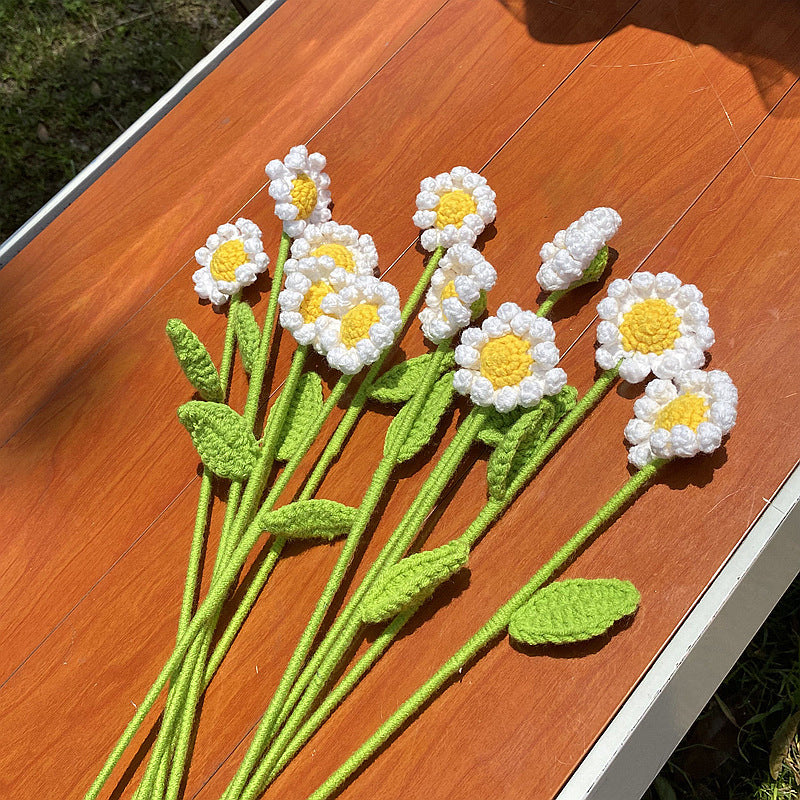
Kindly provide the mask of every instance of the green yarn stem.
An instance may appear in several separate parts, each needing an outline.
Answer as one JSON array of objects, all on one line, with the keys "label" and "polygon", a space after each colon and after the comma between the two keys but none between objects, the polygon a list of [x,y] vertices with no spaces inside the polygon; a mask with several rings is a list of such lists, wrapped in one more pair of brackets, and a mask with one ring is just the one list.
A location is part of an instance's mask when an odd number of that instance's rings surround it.
[{"label": "green yarn stem", "polygon": [[[309,476],[297,500],[306,500],[314,496],[332,462],[339,454],[364,408],[371,388],[391,352],[389,347],[372,366],[368,372]],[[258,596],[274,564],[274,557],[271,551],[254,577],[235,614],[219,640],[210,660],[205,677],[206,685],[212,679]],[[402,329],[414,313],[444,252],[445,248],[437,248],[428,261],[417,283],[401,311]],[[293,472],[294,467],[288,464],[282,473]],[[342,380],[350,380],[349,376],[343,376]]]},{"label": "green yarn stem", "polygon": [[[248,395],[244,412],[245,419],[254,420],[260,399],[272,337],[272,332],[277,311],[279,289],[282,281],[285,262],[288,257],[292,239],[283,232],[273,275],[267,312],[260,342],[258,356],[250,380]],[[137,713],[131,721],[109,757],[101,772],[93,783],[85,797],[89,798],[98,795],[105,782],[122,756],[128,744],[135,734],[147,713],[140,714],[142,706],[138,706]],[[229,380],[233,351],[233,343],[227,353],[229,333],[233,336],[232,316],[229,308],[228,325],[229,330],[226,334],[226,344],[220,371],[226,385]],[[184,615],[187,605],[185,592],[183,597],[179,627],[183,627],[184,640],[187,634],[187,620]],[[158,691],[154,693],[155,683],[146,697],[153,698],[149,704],[151,708],[164,686],[163,682]],[[165,667],[157,680],[162,680],[165,675],[169,678],[174,669],[167,671]],[[142,800],[146,800],[141,784],[136,794]],[[208,483],[206,508],[210,500],[210,479]],[[239,300],[238,293],[231,301],[231,309]],[[231,499],[238,500],[239,491],[233,489],[235,498],[229,497],[229,505]],[[193,541],[191,560],[195,555],[195,542]],[[161,772],[161,757],[159,757],[157,771]],[[190,611],[194,596],[192,591],[192,598],[188,605]],[[177,642],[173,655],[179,650]],[[156,779],[156,774],[152,774],[151,782]],[[226,351],[228,356],[227,364],[225,360]],[[128,742],[121,746],[126,737]],[[201,480],[201,497],[203,485]],[[165,714],[170,710],[168,705]],[[204,469],[204,479],[207,474]],[[173,701],[173,710],[176,702]],[[199,554],[197,562],[199,566]]]},{"label": "green yarn stem", "polygon": [[667,462],[657,459],[635,473],[598,511],[587,523],[538,570],[528,583],[515,594],[424,684],[356,751],[310,796],[307,800],[324,800],[336,792],[348,778],[358,770],[419,711],[456,675],[493,641],[504,633],[513,614],[532,597],[534,593],[573,557],[581,547],[603,527],[651,481],[657,472]]},{"label": "green yarn stem", "polygon": [[[450,481],[484,423],[486,414],[486,409],[474,407],[463,421],[444,454],[439,460],[415,499],[325,638],[315,653],[314,657],[293,689],[291,701],[286,703],[280,724],[285,725],[250,780],[242,800],[257,796],[271,778],[270,772],[285,745],[298,729],[321,691],[327,684],[340,661],[355,639],[362,624],[356,612],[361,601],[384,570],[402,558]],[[308,687],[298,704],[298,696]],[[328,707],[327,697],[324,704]]]},{"label": "green yarn stem", "polygon": [[562,297],[566,295],[569,289],[564,290],[559,290],[551,292],[538,308],[536,312],[536,316],[544,317],[548,315],[554,306]]},{"label": "green yarn stem", "polygon": [[618,377],[619,364],[610,369],[603,371],[598,379],[569,413],[565,415],[543,444],[513,479],[503,499],[490,498],[476,518],[460,538],[472,548],[486,530],[510,505],[524,486],[528,483],[552,454],[574,430],[590,411],[596,406]]},{"label": "green yarn stem", "polygon": [[431,359],[422,378],[419,389],[410,400],[409,410],[391,445],[381,460],[359,507],[358,513],[340,554],[307,625],[290,659],[276,691],[259,725],[241,764],[225,794],[226,798],[239,797],[247,782],[249,775],[258,762],[274,732],[274,726],[291,689],[303,667],[320,627],[341,584],[391,475],[398,461],[398,455],[434,383],[439,377],[442,361],[450,351],[449,341],[438,346]]},{"label": "green yarn stem", "polygon": [[[328,682],[357,635],[361,625],[355,610],[363,595],[359,588],[337,620],[346,620],[339,626],[334,625],[315,653],[316,662],[311,663],[296,687],[303,692],[303,678],[313,682],[285,723],[285,726],[257,770],[263,787],[274,778],[271,772],[287,742],[298,729],[321,691]],[[618,366],[604,372],[576,405],[562,420],[511,483],[503,500],[490,498],[461,537],[471,549],[487,529],[512,503],[521,489],[533,478],[547,460],[602,398],[618,376]],[[389,559],[394,564],[409,547],[416,533],[416,528],[409,528],[405,535],[398,538],[394,549],[381,564],[382,552],[371,569],[384,569]],[[393,638],[382,635],[362,658],[358,665],[361,676],[378,660]],[[414,612],[398,616],[387,629],[395,629],[395,636]],[[483,420],[483,414],[471,436],[477,435]],[[326,698],[320,708],[330,708],[329,715],[333,709]],[[348,672],[348,684],[352,689],[361,678],[351,681]],[[304,742],[293,743],[293,751],[297,752]],[[304,725],[308,737],[314,733]],[[334,689],[339,697],[343,689]],[[403,622],[396,626],[396,620],[402,618]],[[459,430],[468,426],[466,420]],[[323,653],[322,658],[316,658],[318,653]],[[478,414],[474,408],[472,414]]]},{"label": "green yarn stem", "polygon": [[[208,468],[204,468],[202,476],[198,502],[198,510],[193,534],[186,580],[180,612],[176,641],[183,634],[191,618],[199,577],[200,566],[210,505],[213,475]],[[231,298],[227,321],[226,333],[219,371],[222,385],[223,396],[227,396],[230,380],[230,375],[235,343],[235,328],[233,321],[236,306],[241,302],[239,292]]]},{"label": "green yarn stem", "polygon": [[[203,686],[203,678],[207,659],[219,614],[219,609],[190,651],[181,672],[178,695],[184,701],[175,705],[171,715],[166,715],[161,727],[166,737],[160,747],[157,739],[151,758],[151,764],[167,756],[177,726],[178,737],[167,792],[176,798],[179,791],[199,699]],[[248,497],[254,496],[257,502],[275,458],[279,444],[278,440],[304,366],[308,351],[308,346],[300,346],[296,350],[282,390],[268,419],[261,453],[252,474],[248,480],[242,504],[231,525],[227,513],[222,535],[212,576],[217,574],[238,539],[241,512]],[[160,800],[163,793],[146,774],[142,781],[143,793],[141,800]],[[244,521],[248,525],[255,513],[248,511]],[[272,339],[266,332],[261,341]],[[265,356],[270,352],[268,345],[264,350]],[[245,419],[250,420],[246,405]],[[265,324],[265,332],[271,329]],[[259,404],[256,397],[254,408]],[[254,493],[251,486],[257,487]]]},{"label": "green yarn stem", "polygon": [[[170,750],[175,746],[181,773],[189,743],[189,736],[194,719],[199,692],[198,687],[216,621],[216,619],[202,638],[208,643],[192,648],[182,669],[191,675],[200,668],[200,675],[195,681],[188,677],[180,682],[176,699],[168,702],[159,734],[153,749],[150,762],[141,783],[141,800],[160,800],[163,796],[163,785],[159,786],[160,769],[156,773],[154,765],[169,757]],[[284,266],[290,251],[291,239],[283,232],[272,278],[268,304],[254,367],[250,379],[243,418],[252,425],[259,407],[266,369],[274,333],[278,304],[278,297],[283,278]],[[216,561],[212,574],[212,581],[233,543],[230,539],[232,512],[236,512],[243,486],[241,481],[232,482]],[[278,434],[292,398],[285,396],[288,386],[286,385],[266,425],[276,423]],[[274,462],[274,451],[270,457],[260,459],[255,471],[260,471],[262,485]],[[298,379],[308,348],[297,348],[290,373],[295,369]],[[172,736],[180,714],[192,716],[189,725],[179,724],[179,742],[172,742]],[[299,359],[300,365],[294,364]]]},{"label": "green yarn stem", "polygon": [[351,693],[364,676],[381,657],[405,624],[414,615],[415,609],[400,614],[379,634],[365,653],[326,697],[315,711],[294,735],[295,728],[286,727],[281,730],[267,756],[259,767],[259,772],[269,773],[264,785],[269,786],[331,715],[342,701]]},{"label": "green yarn stem", "polygon": [[[201,559],[205,540],[205,533],[211,502],[213,474],[208,468],[204,467],[201,480],[196,518],[192,539],[176,638],[176,643],[185,631],[191,617],[200,576]],[[237,305],[241,302],[240,294],[236,293],[231,298],[228,311],[225,340],[219,370],[223,396],[227,396],[228,392],[236,338],[233,320]],[[170,689],[163,720],[176,713],[176,707],[183,701],[176,683]],[[167,760],[162,757],[158,763],[158,773],[155,779],[157,788],[166,772]],[[159,738],[169,737],[162,723],[159,733]],[[144,798],[137,787],[136,796]]]}]

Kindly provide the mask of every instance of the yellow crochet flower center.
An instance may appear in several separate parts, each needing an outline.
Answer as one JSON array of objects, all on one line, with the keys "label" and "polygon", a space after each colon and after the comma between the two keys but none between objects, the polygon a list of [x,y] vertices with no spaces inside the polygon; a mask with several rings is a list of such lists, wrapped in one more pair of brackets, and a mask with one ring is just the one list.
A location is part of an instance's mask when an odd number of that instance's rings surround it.
[{"label": "yellow crochet flower center", "polygon": [[367,303],[363,303],[348,311],[342,318],[340,332],[341,341],[347,347],[354,347],[358,341],[368,338],[371,326],[380,321],[377,305]]},{"label": "yellow crochet flower center", "polygon": [[313,180],[306,173],[301,173],[292,181],[291,202],[298,208],[298,219],[305,220],[312,214],[317,202],[317,187]]},{"label": "yellow crochet flower center", "polygon": [[441,300],[457,297],[458,295],[453,279],[446,284],[442,290],[441,295]]},{"label": "yellow crochet flower center", "polygon": [[243,243],[237,239],[222,243],[214,252],[209,266],[213,279],[229,282],[235,281],[235,270],[240,266],[248,262],[249,256],[245,253]]},{"label": "yellow crochet flower center", "polygon": [[505,387],[519,384],[523,379],[531,374],[531,367],[535,361],[530,354],[530,343],[515,334],[507,334],[489,341],[483,348],[481,354],[481,374],[490,381],[495,390]]},{"label": "yellow crochet flower center", "polygon": [[442,195],[436,208],[436,227],[442,229],[449,224],[453,224],[456,228],[461,227],[465,216],[471,213],[476,213],[477,205],[471,196],[462,190],[453,190]]},{"label": "yellow crochet flower center", "polygon": [[321,303],[323,298],[334,290],[329,284],[323,281],[319,281],[311,285],[299,307],[299,312],[302,316],[305,323],[313,323],[322,314]]},{"label": "yellow crochet flower center", "polygon": [[657,415],[655,421],[655,428],[671,429],[676,425],[686,425],[695,432],[700,424],[706,420],[709,409],[709,404],[705,398],[697,394],[688,393],[679,396],[666,405]]},{"label": "yellow crochet flower center", "polygon": [[660,354],[671,348],[680,335],[679,329],[680,321],[676,308],[663,299],[652,298],[637,303],[624,316],[619,328],[624,350],[648,354]]},{"label": "yellow crochet flower center", "polygon": [[337,267],[340,267],[351,273],[355,271],[355,259],[351,251],[344,245],[333,243],[326,243],[318,247],[312,251],[311,255],[316,257],[327,256],[331,257],[334,261]]}]

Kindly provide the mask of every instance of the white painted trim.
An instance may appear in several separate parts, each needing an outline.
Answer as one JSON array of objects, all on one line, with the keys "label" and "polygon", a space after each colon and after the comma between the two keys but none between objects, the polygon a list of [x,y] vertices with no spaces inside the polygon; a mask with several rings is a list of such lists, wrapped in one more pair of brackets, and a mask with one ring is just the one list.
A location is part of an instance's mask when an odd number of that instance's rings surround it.
[{"label": "white painted trim", "polygon": [[129,149],[184,98],[188,93],[217,67],[221,61],[235,49],[282,4],[285,0],[266,0],[241,23],[206,56],[191,69],[165,94],[49,201],[0,246],[0,268],[19,252]]},{"label": "white painted trim", "polygon": [[556,800],[627,800],[643,794],[800,569],[800,467],[796,466],[759,516],[741,542],[557,796]]}]

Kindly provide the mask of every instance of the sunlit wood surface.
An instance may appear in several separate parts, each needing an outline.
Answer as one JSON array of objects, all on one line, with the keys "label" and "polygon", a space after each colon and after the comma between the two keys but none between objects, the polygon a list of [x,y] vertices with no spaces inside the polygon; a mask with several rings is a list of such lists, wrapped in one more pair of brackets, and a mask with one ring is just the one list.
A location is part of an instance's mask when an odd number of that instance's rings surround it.
[{"label": "sunlit wood surface", "polygon": [[[388,278],[407,294],[423,264],[411,219],[419,179],[462,163],[483,172],[497,193],[498,222],[480,241],[500,277],[490,305],[509,299],[534,307],[539,245],[588,208],[602,204],[619,209],[624,224],[614,244],[620,255],[600,286],[582,289],[556,309],[557,338],[571,382],[583,392],[593,381],[594,306],[610,280],[641,269],[673,271],[704,290],[717,336],[710,366],[729,370],[741,393],[740,420],[723,452],[676,465],[566,570],[568,576],[629,578],[642,591],[642,606],[631,626],[591,646],[522,650],[500,641],[342,792],[345,798],[549,798],[559,789],[799,457],[800,129],[800,8],[791,0],[763,3],[639,0],[539,2],[532,0],[421,0],[332,3],[289,1],[0,273],[0,383],[4,412],[0,421],[0,631],[0,797],[80,799],[172,648],[199,481],[195,453],[173,410],[191,396],[162,330],[168,317],[180,316],[219,354],[225,319],[197,301],[192,289],[193,251],[220,222],[243,214],[259,222],[273,260],[280,231],[264,186],[263,164],[303,140],[328,155],[336,218],[373,234]],[[622,431],[639,388],[612,391],[477,548],[467,576],[442,592],[266,795],[302,800],[628,477]],[[185,797],[217,798],[231,776],[337,555],[339,544],[289,549],[206,696]],[[372,409],[361,422],[319,495],[357,504],[377,462],[388,417]],[[462,531],[484,502],[486,454],[477,448],[426,533],[431,547]],[[366,551],[368,562],[394,527],[467,406],[442,425],[440,444],[398,471]],[[148,724],[109,785],[108,796],[129,797],[140,772]],[[270,384],[279,387],[293,347],[284,335]],[[401,345],[412,356],[426,347],[414,325]],[[233,402],[241,403],[245,379],[237,366]],[[208,548],[213,552],[221,515],[216,514]]]}]

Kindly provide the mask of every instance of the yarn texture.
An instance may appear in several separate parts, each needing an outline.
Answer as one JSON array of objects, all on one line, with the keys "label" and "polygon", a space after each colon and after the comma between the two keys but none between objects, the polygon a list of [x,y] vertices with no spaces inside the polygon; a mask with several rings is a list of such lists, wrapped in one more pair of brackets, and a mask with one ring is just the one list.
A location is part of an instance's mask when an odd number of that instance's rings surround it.
[{"label": "yarn texture", "polygon": [[307,372],[301,376],[293,403],[288,410],[280,438],[281,442],[276,456],[278,460],[288,461],[300,450],[307,430],[312,427],[322,411],[323,405],[323,394],[321,377],[315,372]]},{"label": "yarn texture", "polygon": [[403,611],[417,607],[431,596],[435,589],[459,571],[467,564],[469,556],[469,546],[457,539],[433,550],[417,553],[407,557],[390,567],[378,578],[360,606],[361,619],[367,623],[380,622],[391,618]]},{"label": "yarn texture", "polygon": [[549,434],[555,418],[555,406],[544,398],[536,408],[522,415],[508,430],[492,452],[487,465],[487,476],[490,498],[503,499],[508,491],[511,475],[520,465],[520,460],[533,453],[542,444]]},{"label": "yarn texture", "polygon": [[236,337],[241,355],[243,366],[248,375],[252,373],[258,356],[259,344],[261,337],[261,332],[251,307],[246,303],[237,303],[232,308],[234,327]]},{"label": "yarn texture", "polygon": [[617,579],[568,579],[551,584],[541,589],[525,604],[511,616],[508,629],[511,638],[521,643],[533,645],[552,643],[557,644],[583,641],[603,634],[619,620],[636,612],[641,598],[639,593],[631,582]]},{"label": "yarn texture", "polygon": [[267,508],[261,510],[255,519],[263,530],[288,538],[323,538],[330,539],[348,533],[356,517],[358,509],[325,499],[298,500],[274,510]]},{"label": "yarn texture", "polygon": [[243,480],[250,475],[258,457],[259,449],[255,438],[243,417],[224,404],[199,401],[189,401],[178,409],[178,416],[180,421],[188,431],[204,465],[220,477]]},{"label": "yarn texture", "polygon": [[[410,429],[400,443],[397,458],[398,462],[409,460],[430,442],[442,417],[450,406],[454,395],[454,391],[451,374],[446,373],[437,379],[426,398]],[[407,426],[406,418],[413,413],[412,405],[408,403],[400,410],[388,428],[384,444],[384,455],[397,445],[398,432],[404,431]]]},{"label": "yarn texture", "polygon": [[195,334],[180,319],[170,319],[166,327],[166,332],[172,344],[177,359],[185,375],[204,400],[216,402],[222,402],[224,396],[218,372],[206,348]]},{"label": "yarn texture", "polygon": [[[402,362],[389,369],[373,383],[369,393],[370,398],[383,403],[403,403],[410,399],[419,387],[428,365],[433,356],[432,352],[421,355]],[[451,370],[455,363],[453,352],[449,352],[442,358],[440,367],[441,373]]]}]

